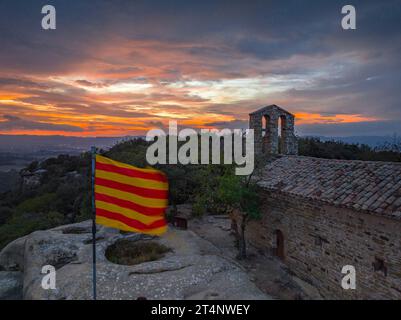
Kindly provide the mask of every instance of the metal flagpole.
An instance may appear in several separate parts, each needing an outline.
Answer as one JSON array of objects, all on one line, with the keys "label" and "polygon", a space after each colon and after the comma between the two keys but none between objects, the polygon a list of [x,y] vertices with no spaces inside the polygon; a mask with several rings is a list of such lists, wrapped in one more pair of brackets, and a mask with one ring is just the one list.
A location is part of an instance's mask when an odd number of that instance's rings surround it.
[{"label": "metal flagpole", "polygon": [[96,217],[95,196],[95,176],[96,154],[96,147],[92,146],[91,151],[92,163],[91,167],[92,173],[91,171],[92,199],[92,235],[93,239],[92,243],[93,259],[93,268],[92,272],[93,276],[93,300],[96,300],[97,296],[96,293]]}]

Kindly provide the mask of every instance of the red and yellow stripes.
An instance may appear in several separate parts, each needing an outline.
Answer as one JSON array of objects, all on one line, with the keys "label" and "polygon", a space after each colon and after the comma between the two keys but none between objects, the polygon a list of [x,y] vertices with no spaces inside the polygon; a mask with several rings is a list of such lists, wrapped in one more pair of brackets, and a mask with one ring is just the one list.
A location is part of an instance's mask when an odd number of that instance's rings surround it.
[{"label": "red and yellow stripes", "polygon": [[109,159],[96,154],[95,189],[96,219],[96,223],[126,231],[159,235],[165,232],[167,228],[166,220],[164,216],[165,210],[168,204],[168,184],[166,176],[160,171],[153,169],[143,169]]}]

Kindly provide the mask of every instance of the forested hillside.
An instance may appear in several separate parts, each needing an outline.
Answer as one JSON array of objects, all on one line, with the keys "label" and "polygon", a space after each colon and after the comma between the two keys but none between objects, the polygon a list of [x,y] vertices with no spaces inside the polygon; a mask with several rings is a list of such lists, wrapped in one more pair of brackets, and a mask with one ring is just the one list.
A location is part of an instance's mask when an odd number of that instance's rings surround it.
[{"label": "forested hillside", "polygon": [[[76,222],[87,219],[91,217],[90,194],[90,162],[91,156],[88,152],[77,156],[62,155],[39,162],[33,162],[26,168],[19,173],[22,177],[20,185],[12,191],[0,194],[0,248],[15,239],[36,230],[51,228],[58,225]],[[223,210],[217,191],[223,176],[233,172],[233,166],[219,165],[164,165],[156,166],[167,174],[169,181],[169,201],[171,206],[189,202],[193,204],[193,214],[200,215],[208,211],[218,213]],[[368,160],[377,161],[401,161],[401,154],[394,151],[376,151],[365,145],[353,145],[337,142],[328,141],[324,142],[313,138],[300,138],[299,143],[299,155],[327,158]],[[100,151],[106,156],[116,160],[142,167],[147,166],[145,157],[148,143],[140,138],[119,143],[106,152]]]},{"label": "forested hillside", "polygon": [[313,157],[333,159],[358,160],[371,161],[380,161],[401,162],[401,153],[394,150],[401,150],[401,146],[386,146],[386,148],[373,148],[363,144],[349,144],[338,141],[322,141],[318,138],[298,138],[299,148],[299,155],[309,156]]}]

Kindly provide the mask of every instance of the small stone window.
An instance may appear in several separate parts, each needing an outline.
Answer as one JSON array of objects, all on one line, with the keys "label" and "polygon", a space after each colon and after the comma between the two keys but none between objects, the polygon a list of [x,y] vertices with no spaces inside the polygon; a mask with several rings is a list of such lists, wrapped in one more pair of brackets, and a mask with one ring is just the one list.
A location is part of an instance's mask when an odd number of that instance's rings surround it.
[{"label": "small stone window", "polygon": [[282,261],[283,260],[285,259],[284,248],[284,235],[282,231],[281,230],[277,230],[275,231],[276,241],[276,245],[274,251],[275,251],[275,255],[279,257]]},{"label": "small stone window", "polygon": [[374,262],[373,263],[373,267],[375,272],[383,272],[384,275],[387,276],[387,267],[384,260],[376,257]]}]

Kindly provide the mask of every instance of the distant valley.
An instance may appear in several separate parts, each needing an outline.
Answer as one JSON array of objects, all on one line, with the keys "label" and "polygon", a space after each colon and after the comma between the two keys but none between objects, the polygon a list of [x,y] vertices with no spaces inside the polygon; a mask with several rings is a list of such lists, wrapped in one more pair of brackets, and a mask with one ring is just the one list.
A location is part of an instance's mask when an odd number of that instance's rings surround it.
[{"label": "distant valley", "polygon": [[349,144],[364,144],[370,147],[375,148],[385,148],[391,145],[401,145],[401,137],[396,135],[392,136],[353,136],[339,137],[335,137],[317,136],[322,141],[329,141],[331,140],[343,142]]},{"label": "distant valley", "polygon": [[112,146],[118,142],[133,137],[78,137],[56,136],[43,136],[21,135],[0,135],[0,171],[19,170],[35,160],[41,160],[61,154],[68,154],[73,155],[90,150],[91,146],[95,146],[102,149],[106,149]]}]

